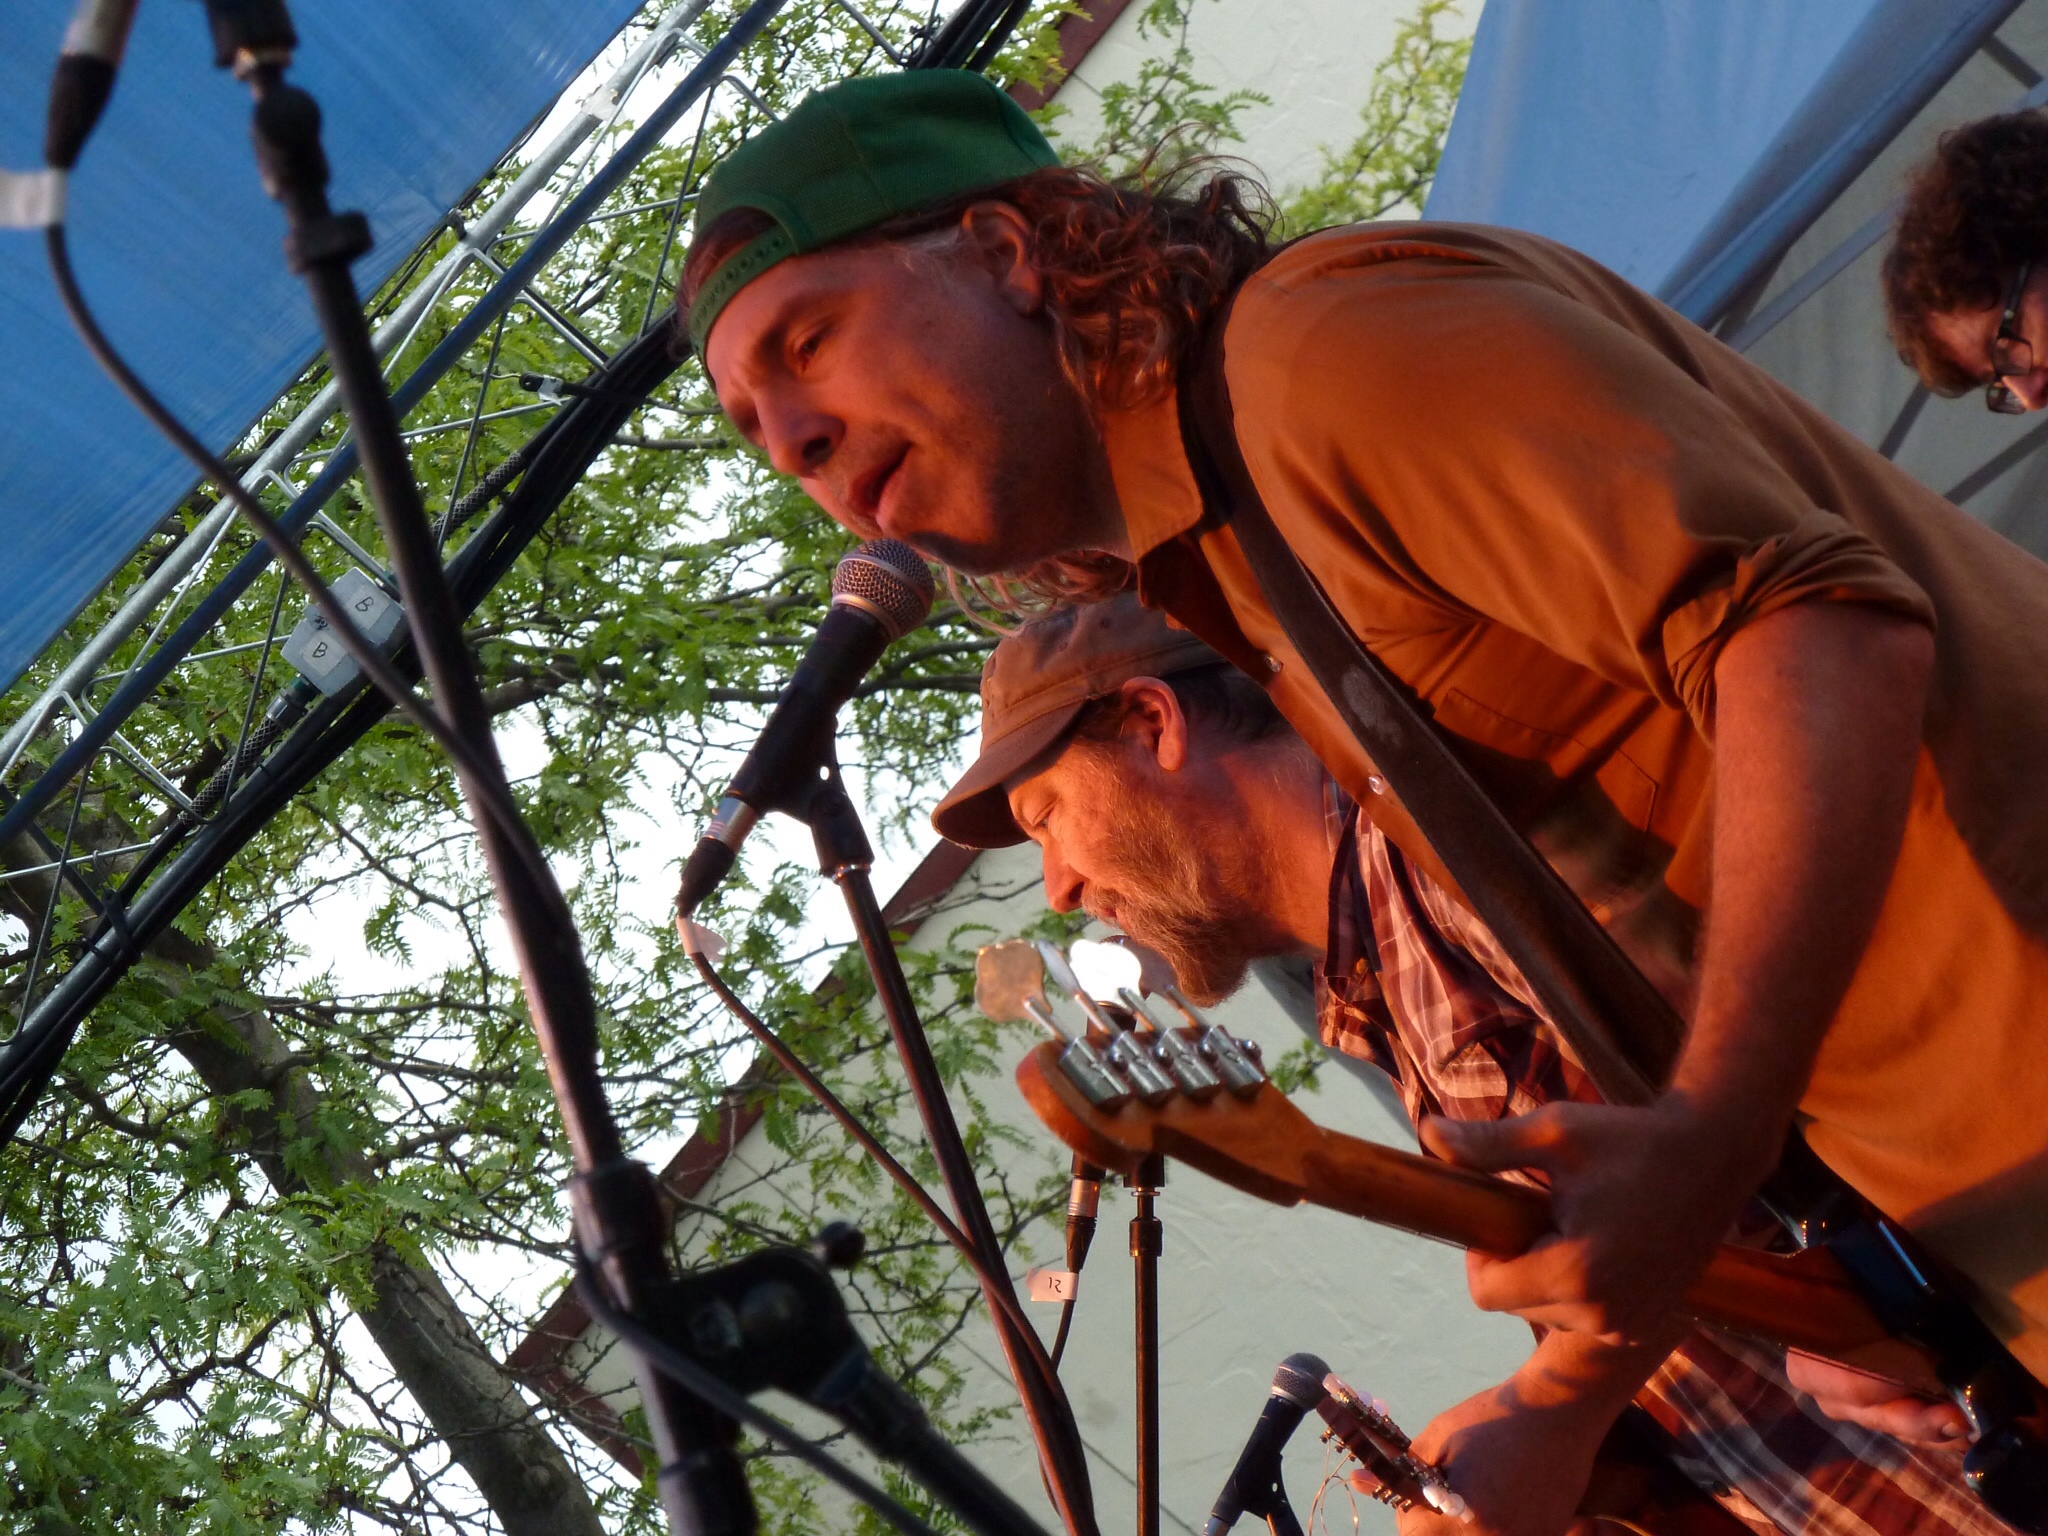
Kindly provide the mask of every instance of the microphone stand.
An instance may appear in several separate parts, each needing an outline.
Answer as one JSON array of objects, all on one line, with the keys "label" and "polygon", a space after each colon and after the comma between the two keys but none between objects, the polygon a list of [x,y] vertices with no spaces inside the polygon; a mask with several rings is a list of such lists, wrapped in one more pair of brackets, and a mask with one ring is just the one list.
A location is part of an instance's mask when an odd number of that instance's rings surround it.
[{"label": "microphone stand", "polygon": [[1146,1157],[1137,1171],[1126,1179],[1137,1204],[1129,1232],[1134,1271],[1136,1395],[1137,1536],[1161,1536],[1160,1452],[1159,1260],[1163,1252],[1163,1226],[1155,1212],[1155,1199],[1166,1178],[1163,1156]]},{"label": "microphone stand", "polygon": [[[624,1316],[647,1317],[669,1283],[665,1226],[653,1173],[626,1155],[599,1073],[595,1000],[568,906],[524,824],[494,811],[514,805],[452,597],[353,281],[351,265],[372,243],[365,218],[329,207],[319,108],[310,96],[282,79],[298,41],[282,0],[206,0],[219,64],[248,83],[255,101],[253,136],[265,188],[286,211],[288,262],[305,279],[348,414],[415,644],[438,707],[469,753],[463,788],[515,948],[532,1021],[568,1138],[575,1172],[570,1187],[578,1241]],[[657,1370],[648,1352],[633,1350],[664,1509],[677,1536],[754,1536],[759,1519],[735,1448],[738,1426]]]},{"label": "microphone stand", "polygon": [[[959,1224],[981,1255],[982,1287],[1010,1286],[1008,1268],[899,959],[869,877],[874,855],[859,815],[841,780],[835,744],[827,737],[819,772],[809,777],[802,803],[776,807],[811,826],[821,872],[841,889],[931,1147]],[[1010,1316],[1015,1304],[1011,1287],[1008,1308],[996,1294],[986,1297],[990,1317],[1037,1445],[1065,1466],[1048,1469],[1047,1482],[1069,1532],[1090,1533],[1095,1529],[1092,1508],[1066,1508],[1066,1497],[1086,1501],[1086,1482],[1070,1471],[1084,1465],[1082,1448],[1026,1354]]]}]

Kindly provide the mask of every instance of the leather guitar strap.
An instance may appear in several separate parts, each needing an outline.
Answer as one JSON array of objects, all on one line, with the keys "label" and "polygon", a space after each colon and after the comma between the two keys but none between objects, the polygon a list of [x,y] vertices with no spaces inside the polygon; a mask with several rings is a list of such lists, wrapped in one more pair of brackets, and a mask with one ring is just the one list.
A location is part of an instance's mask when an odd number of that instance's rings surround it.
[{"label": "leather guitar strap", "polygon": [[1503,812],[1442,736],[1417,699],[1368,651],[1273,523],[1240,450],[1223,363],[1223,340],[1231,309],[1226,303],[1179,379],[1180,424],[1184,446],[1208,513],[1227,522],[1288,640],[1473,907],[1512,958],[1603,1096],[1613,1104],[1645,1105],[1668,1079],[1685,1031],[1680,1017]]}]

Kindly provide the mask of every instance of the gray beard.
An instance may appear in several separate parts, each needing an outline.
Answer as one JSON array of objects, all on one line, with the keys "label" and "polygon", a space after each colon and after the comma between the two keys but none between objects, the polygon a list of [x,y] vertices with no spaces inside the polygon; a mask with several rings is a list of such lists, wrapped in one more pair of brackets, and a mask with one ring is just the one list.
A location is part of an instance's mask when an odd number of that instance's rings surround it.
[{"label": "gray beard", "polygon": [[1272,953],[1275,947],[1262,939],[1270,930],[1270,905],[1263,890],[1235,890],[1214,863],[1200,858],[1183,828],[1157,805],[1127,792],[1119,779],[1105,773],[1101,788],[1112,799],[1121,847],[1122,875],[1127,888],[1104,888],[1102,894],[1128,934],[1159,953],[1173,967],[1183,992],[1195,1003],[1206,1006],[1221,1002],[1241,987],[1251,963]]}]

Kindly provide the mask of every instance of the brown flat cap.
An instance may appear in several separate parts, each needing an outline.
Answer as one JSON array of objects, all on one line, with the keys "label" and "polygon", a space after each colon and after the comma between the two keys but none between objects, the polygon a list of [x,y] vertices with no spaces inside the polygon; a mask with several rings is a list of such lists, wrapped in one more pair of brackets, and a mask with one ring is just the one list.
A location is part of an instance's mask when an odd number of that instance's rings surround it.
[{"label": "brown flat cap", "polygon": [[933,825],[947,839],[970,847],[995,848],[1027,840],[1010,812],[1003,786],[1059,743],[1089,700],[1110,694],[1132,677],[1160,677],[1223,663],[1223,658],[1191,634],[1170,627],[1163,616],[1143,606],[1128,592],[1106,602],[1065,606],[1024,626],[1001,642],[985,664],[981,687],[983,710],[979,757],[933,811]]}]

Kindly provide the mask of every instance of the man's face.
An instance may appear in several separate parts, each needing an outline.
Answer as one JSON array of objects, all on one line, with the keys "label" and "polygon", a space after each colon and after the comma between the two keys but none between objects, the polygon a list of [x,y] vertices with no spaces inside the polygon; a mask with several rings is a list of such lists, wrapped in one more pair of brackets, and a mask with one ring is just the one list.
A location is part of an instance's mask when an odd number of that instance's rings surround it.
[{"label": "man's face", "polygon": [[[2034,264],[2021,295],[2011,333],[2030,345],[2034,367],[2026,372],[2008,375],[2002,380],[2006,388],[2028,412],[2048,407],[2048,261]],[[2002,302],[1984,309],[1955,311],[1928,316],[1928,333],[1958,368],[1984,384],[1992,378],[1992,349],[2006,305]]]},{"label": "man's face", "polygon": [[952,244],[837,248],[781,262],[739,291],[714,323],[705,354],[722,405],[739,430],[846,528],[864,538],[890,535],[969,575],[1022,570],[1050,557],[1121,538],[1100,441],[1086,407],[1062,372],[1037,273],[1025,263],[1009,217],[973,215]]},{"label": "man's face", "polygon": [[1007,787],[1012,815],[1041,847],[1048,903],[1057,911],[1083,910],[1157,951],[1171,964],[1185,993],[1196,1003],[1214,1004],[1238,990],[1252,961],[1288,951],[1291,942],[1276,931],[1269,891],[1272,863],[1250,834],[1249,821],[1234,805],[1224,776],[1212,770],[1200,742],[1188,742],[1184,717],[1179,717],[1171,739],[1162,744],[1141,730],[1107,742],[1078,741]]}]

